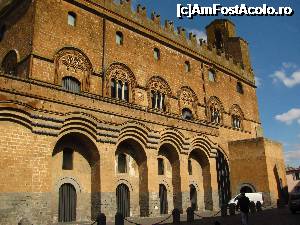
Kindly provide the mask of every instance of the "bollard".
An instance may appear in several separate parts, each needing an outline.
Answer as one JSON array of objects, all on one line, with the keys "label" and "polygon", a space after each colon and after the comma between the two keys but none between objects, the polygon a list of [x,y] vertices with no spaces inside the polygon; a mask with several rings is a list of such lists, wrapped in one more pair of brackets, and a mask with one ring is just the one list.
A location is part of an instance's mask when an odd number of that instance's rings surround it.
[{"label": "bollard", "polygon": [[174,208],[172,212],[173,220],[173,224],[179,225],[180,223],[180,210],[176,208],[175,209]]},{"label": "bollard", "polygon": [[191,223],[192,222],[194,221],[194,211],[192,207],[188,207],[186,211],[187,213],[187,222]]},{"label": "bollard", "polygon": [[262,205],[260,201],[259,200],[256,204],[256,210],[257,212],[261,212],[262,210]]},{"label": "bollard", "polygon": [[118,212],[117,212],[115,216],[115,225],[124,225],[124,218],[122,214]]},{"label": "bollard", "polygon": [[232,204],[229,204],[229,215],[232,215],[230,216],[235,215],[236,209],[236,205],[234,203],[230,203]]},{"label": "bollard", "polygon": [[251,214],[254,214],[256,211],[256,206],[254,202],[252,201],[251,201],[249,206]]},{"label": "bollard", "polygon": [[227,215],[227,204],[225,204],[221,206],[221,215],[222,217],[226,217]]},{"label": "bollard", "polygon": [[106,225],[106,217],[104,213],[100,213],[97,217],[97,221],[96,219],[97,222],[97,225]]}]

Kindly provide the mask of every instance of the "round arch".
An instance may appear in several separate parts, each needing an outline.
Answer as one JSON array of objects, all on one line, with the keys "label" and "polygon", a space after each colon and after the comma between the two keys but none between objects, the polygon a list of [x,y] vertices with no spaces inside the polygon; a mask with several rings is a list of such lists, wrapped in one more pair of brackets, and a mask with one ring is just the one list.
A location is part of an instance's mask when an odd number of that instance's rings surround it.
[{"label": "round arch", "polygon": [[252,193],[256,192],[256,190],[255,186],[249,183],[244,183],[240,184],[238,189],[240,192],[244,191],[242,192],[248,193]]},{"label": "round arch", "polygon": [[191,164],[192,170],[189,178],[194,180],[194,182],[198,182],[198,187],[202,186],[203,193],[202,196],[204,196],[203,199],[200,199],[200,208],[203,207],[203,208],[208,210],[212,210],[213,206],[212,194],[211,179],[209,156],[207,155],[207,151],[204,150],[199,148],[194,148],[189,154],[189,155],[188,159],[191,160]]},{"label": "round arch", "polygon": [[[82,207],[78,207],[76,213],[78,218],[95,219],[100,209],[99,203],[100,199],[100,155],[97,147],[90,135],[83,132],[77,132],[69,130],[64,130],[60,135],[53,148],[52,157],[52,183],[55,185],[53,195],[54,202],[58,201],[58,187],[64,183],[68,183],[74,186],[77,196],[78,205],[85,205]],[[54,215],[56,218],[59,213],[56,208],[54,211]]]},{"label": "round arch", "polygon": [[[132,185],[131,189],[135,191],[131,193],[131,198],[139,200],[139,204],[135,207],[133,205],[137,203],[132,202],[132,207],[138,209],[139,207],[139,214],[142,216],[146,216],[149,215],[149,202],[148,179],[148,174],[147,155],[145,151],[145,147],[143,143],[139,139],[135,137],[129,137],[123,136],[118,142],[116,146],[115,154],[117,166],[118,168],[119,166],[118,158],[119,154],[125,155],[125,159],[126,170],[122,171],[117,170],[118,176],[122,176],[122,180],[129,180]],[[136,211],[132,211],[133,215],[137,213]],[[132,163],[127,163],[127,161],[130,162]]]}]

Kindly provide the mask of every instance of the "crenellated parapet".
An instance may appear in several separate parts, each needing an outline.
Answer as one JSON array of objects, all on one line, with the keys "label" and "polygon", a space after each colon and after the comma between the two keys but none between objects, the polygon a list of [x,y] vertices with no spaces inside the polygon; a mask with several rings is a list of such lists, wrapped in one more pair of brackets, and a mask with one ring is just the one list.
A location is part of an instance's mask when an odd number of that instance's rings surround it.
[{"label": "crenellated parapet", "polygon": [[[164,42],[172,45],[176,48],[179,48],[210,64],[215,64],[224,70],[226,70],[239,77],[250,84],[254,85],[254,76],[249,59],[247,42],[239,37],[235,37],[235,28],[233,23],[228,20],[216,20],[214,21],[206,27],[208,36],[208,41],[201,39],[198,40],[196,34],[190,33],[187,34],[187,30],[183,27],[174,28],[174,23],[168,19],[161,25],[161,18],[159,14],[155,12],[152,12],[150,18],[147,15],[147,8],[139,4],[134,12],[132,9],[131,0],[121,0],[119,5],[112,0],[106,0],[105,5],[105,9],[115,12],[121,17],[122,17],[128,22],[134,23],[135,28],[138,27],[143,30],[145,29],[162,42]],[[218,46],[211,38],[216,38],[211,33],[213,27],[226,27],[226,23],[230,24],[230,29],[226,34],[231,35],[226,40],[226,48]]]}]

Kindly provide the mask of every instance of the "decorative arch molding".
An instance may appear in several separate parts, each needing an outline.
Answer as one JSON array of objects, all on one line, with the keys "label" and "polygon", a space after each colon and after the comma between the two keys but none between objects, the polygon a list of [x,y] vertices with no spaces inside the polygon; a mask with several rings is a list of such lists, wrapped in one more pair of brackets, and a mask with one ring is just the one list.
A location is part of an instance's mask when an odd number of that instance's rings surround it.
[{"label": "decorative arch molding", "polygon": [[205,152],[209,159],[210,158],[215,158],[217,157],[217,153],[218,145],[210,140],[207,136],[203,135],[199,135],[201,136],[197,136],[191,140],[190,151],[190,152],[194,150],[195,149],[201,149]]},{"label": "decorative arch molding", "polygon": [[134,190],[133,185],[126,179],[121,179],[123,178],[119,179],[118,179],[116,183],[115,189],[117,189],[118,186],[122,184],[124,184],[129,188],[130,192],[134,192]]},{"label": "decorative arch molding", "polygon": [[224,108],[222,103],[219,98],[215,96],[211,96],[207,102],[206,107],[206,114],[207,118],[210,122],[214,122],[213,116],[216,111],[219,113],[219,124],[223,124],[223,120]]},{"label": "decorative arch molding", "polygon": [[195,180],[190,180],[189,182],[189,186],[192,185],[196,188],[197,193],[201,193],[201,189],[200,188]]},{"label": "decorative arch molding", "polygon": [[247,187],[251,189],[253,191],[251,192],[256,192],[256,190],[255,186],[250,183],[240,183],[238,186],[238,187],[237,191],[240,192],[240,189],[244,187]]},{"label": "decorative arch molding", "polygon": [[157,182],[160,184],[163,184],[166,188],[168,193],[172,193],[172,189],[169,184],[165,179],[163,179]]},{"label": "decorative arch molding", "polygon": [[231,119],[232,127],[238,129],[243,129],[243,126],[244,114],[242,110],[239,105],[235,104],[233,105],[232,106],[229,111]]},{"label": "decorative arch molding", "polygon": [[117,81],[121,81],[124,83],[128,83],[129,87],[129,102],[133,102],[134,101],[133,90],[137,85],[136,79],[134,74],[132,71],[126,64],[118,62],[115,62],[110,65],[105,74],[105,86],[106,90],[105,92],[107,97],[110,97],[112,93],[111,92],[111,80],[114,79]]},{"label": "decorative arch molding", "polygon": [[195,118],[197,117],[197,108],[198,100],[197,96],[193,90],[190,87],[184,86],[179,91],[177,95],[178,95],[179,102],[178,100],[179,108],[179,114],[181,115],[183,109],[186,108],[190,109],[192,111],[194,119]]},{"label": "decorative arch molding", "polygon": [[159,93],[163,95],[165,96],[161,98],[164,98],[164,107],[163,105],[164,110],[163,111],[169,112],[170,108],[170,105],[169,100],[172,96],[172,92],[170,87],[166,80],[159,76],[152,76],[147,83],[146,87],[147,91],[147,95],[149,107],[151,108],[151,102],[152,104],[151,95],[152,92]]},{"label": "decorative arch molding", "polygon": [[65,47],[57,52],[54,57],[55,71],[54,84],[61,85],[62,79],[67,76],[72,77],[76,79],[80,82],[82,91],[89,91],[90,85],[90,79],[93,69],[91,62],[87,56],[79,49],[71,47]]},{"label": "decorative arch molding", "polygon": [[242,116],[240,117],[244,119],[244,114],[241,108],[238,104],[233,104],[235,105],[232,105],[229,111],[230,114],[233,115],[237,115]]},{"label": "decorative arch molding", "polygon": [[118,138],[117,143],[121,143],[123,141],[127,139],[133,139],[140,143],[141,145],[144,149],[149,148],[156,149],[156,147],[158,143],[158,135],[154,134],[150,129],[143,124],[135,121],[128,121],[122,125],[120,129],[120,133],[118,134]]},{"label": "decorative arch molding", "polygon": [[60,179],[55,183],[54,187],[54,191],[55,193],[59,192],[59,188],[64,184],[70,183],[69,184],[73,185],[76,191],[76,193],[81,193],[82,191],[82,189],[80,185],[76,180],[75,178],[71,177],[65,177],[61,179]]},{"label": "decorative arch molding", "polygon": [[[180,153],[187,152],[189,148],[188,145],[188,143],[185,138],[183,134],[179,131],[175,129],[165,129],[167,130],[163,130],[160,134],[160,146],[164,143],[170,143],[177,148],[179,154]],[[183,150],[185,151],[180,151]]]}]

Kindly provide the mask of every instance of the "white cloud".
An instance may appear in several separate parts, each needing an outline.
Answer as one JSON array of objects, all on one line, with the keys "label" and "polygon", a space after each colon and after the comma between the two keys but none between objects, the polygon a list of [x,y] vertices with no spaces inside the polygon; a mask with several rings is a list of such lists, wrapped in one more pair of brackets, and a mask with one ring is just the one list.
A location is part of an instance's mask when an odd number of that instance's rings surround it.
[{"label": "white cloud", "polygon": [[255,79],[255,83],[257,87],[261,87],[262,85],[262,79],[256,76]]},{"label": "white cloud", "polygon": [[298,84],[300,84],[300,70],[293,72],[289,77],[287,74],[284,70],[276,70],[273,75],[270,75],[273,77],[273,81],[275,82],[280,81],[287,87],[292,87]]},{"label": "white cloud", "polygon": [[289,69],[297,69],[297,65],[293,63],[289,62],[283,62],[282,65],[284,68]]},{"label": "white cloud", "polygon": [[192,33],[196,35],[198,41],[199,38],[200,39],[204,39],[205,41],[207,40],[207,36],[205,32],[197,29],[188,29],[188,31],[187,29],[188,33]]},{"label": "white cloud", "polygon": [[296,108],[294,108],[285,113],[278,115],[275,116],[275,119],[279,121],[283,122],[287,124],[291,124],[295,121],[297,121],[300,125],[300,109]]},{"label": "white cloud", "polygon": [[279,81],[283,83],[285,86],[290,88],[296,85],[300,84],[300,70],[296,64],[288,62],[283,62],[282,64],[282,68],[278,70],[277,70],[270,76],[273,78],[273,82],[275,83]]}]

